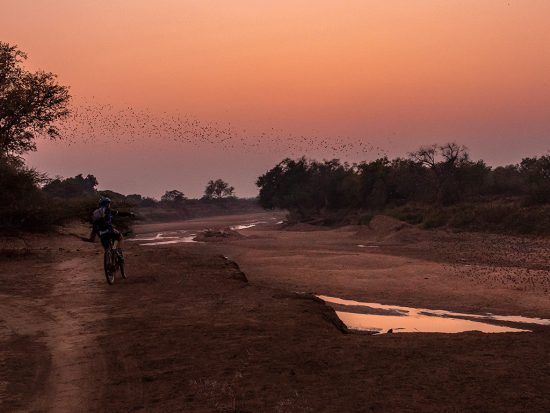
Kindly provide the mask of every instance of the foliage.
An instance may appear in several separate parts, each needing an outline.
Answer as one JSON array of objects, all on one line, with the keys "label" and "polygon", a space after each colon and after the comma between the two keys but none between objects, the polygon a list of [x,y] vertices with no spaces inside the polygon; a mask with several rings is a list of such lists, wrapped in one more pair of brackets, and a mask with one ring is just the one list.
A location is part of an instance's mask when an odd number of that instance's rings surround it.
[{"label": "foliage", "polygon": [[308,161],[304,158],[293,160],[287,158],[259,178],[256,183],[260,190],[260,204],[265,208],[275,208],[288,209],[304,218],[324,210],[358,206],[358,191],[361,183],[354,168],[350,168],[348,164],[340,164],[338,160],[325,161],[321,163]]},{"label": "foliage", "polygon": [[169,190],[171,191],[166,191],[164,195],[161,197],[161,201],[165,203],[172,203],[179,204],[183,202],[186,198],[183,192],[182,192],[178,190]]},{"label": "foliage", "polygon": [[2,200],[0,204],[0,228],[10,228],[30,224],[31,226],[40,212],[40,208],[44,203],[44,198],[40,190],[39,185],[42,179],[41,175],[34,170],[25,167],[23,162],[18,158],[12,157],[0,156],[0,192],[2,195]]},{"label": "foliage", "polygon": [[527,158],[523,159],[519,166],[519,170],[522,175],[524,175],[529,187],[529,192],[528,202],[535,204],[550,203],[550,154],[539,158]]},{"label": "foliage", "polygon": [[229,197],[234,197],[234,187],[229,185],[229,184],[221,179],[214,180],[210,180],[207,185],[205,189],[204,196],[207,199],[219,199]]},{"label": "foliage", "polygon": [[43,191],[50,196],[60,198],[73,198],[83,196],[95,195],[98,181],[94,175],[88,175],[85,177],[81,174],[74,177],[66,178],[57,177],[56,179],[50,181],[43,187]]},{"label": "foliage", "polygon": [[515,201],[493,201],[491,202],[463,203],[451,206],[442,207],[437,205],[417,204],[403,206],[384,210],[385,213],[399,219],[412,224],[418,224],[427,229],[446,227],[456,230],[469,231],[542,235],[550,235],[550,204],[525,206]]},{"label": "foliage", "polygon": [[42,71],[32,72],[27,71],[22,65],[27,56],[16,47],[0,41],[0,156],[23,154],[36,149],[35,140],[37,135],[44,135],[54,139],[60,135],[54,122],[65,117],[69,114],[68,105],[70,97],[67,87],[58,84],[54,74]]},{"label": "foliage", "polygon": [[[430,228],[449,226],[457,228],[492,228],[499,231],[511,227],[518,233],[523,222],[532,234],[538,231],[532,227],[534,216],[540,215],[540,210],[525,207],[550,203],[550,156],[524,159],[519,165],[510,165],[491,169],[482,160],[472,161],[465,147],[452,143],[444,145],[423,147],[405,159],[401,158],[390,160],[386,157],[367,162],[351,165],[334,160],[320,162],[307,160],[303,157],[295,160],[285,159],[260,177],[256,183],[260,190],[259,203],[265,208],[281,208],[289,211],[289,216],[296,220],[327,223],[332,222],[356,222],[362,212],[387,210],[400,211],[401,219]],[[506,207],[488,206],[493,200],[507,200]],[[477,203],[486,203],[486,208],[472,207]],[[517,225],[509,219],[510,215],[519,220]]]},{"label": "foliage", "polygon": [[465,195],[465,191],[470,192],[474,183],[482,183],[489,170],[482,161],[472,162],[466,148],[455,143],[448,143],[444,145],[434,145],[426,147],[422,147],[417,151],[409,154],[412,161],[430,171],[430,176],[433,187],[433,195],[436,201],[444,205],[448,205],[456,203]]},{"label": "foliage", "polygon": [[[0,193],[2,193],[2,203],[0,203],[0,229],[11,231],[25,230],[36,231],[48,230],[55,225],[59,225],[72,220],[90,221],[92,211],[97,207],[100,196],[109,196],[114,202],[114,208],[122,212],[130,212],[135,205],[126,199],[124,195],[111,191],[96,191],[97,181],[91,174],[85,178],[81,175],[66,179],[58,178],[41,188],[42,184],[47,180],[44,175],[26,167],[24,163],[20,158],[12,157],[0,157]],[[115,225],[123,231],[128,231],[133,217],[117,217]]]}]

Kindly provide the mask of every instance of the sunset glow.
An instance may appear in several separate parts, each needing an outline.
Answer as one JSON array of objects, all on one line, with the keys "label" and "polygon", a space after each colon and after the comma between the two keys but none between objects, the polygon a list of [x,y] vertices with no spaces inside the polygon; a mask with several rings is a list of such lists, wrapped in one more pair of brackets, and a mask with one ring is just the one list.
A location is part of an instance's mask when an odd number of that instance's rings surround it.
[{"label": "sunset glow", "polygon": [[[102,186],[126,193],[137,192],[155,196],[174,186],[191,195],[199,195],[207,180],[221,175],[232,183],[240,195],[255,195],[254,179],[275,162],[286,156],[336,157],[353,162],[382,155],[403,155],[422,144],[455,140],[469,147],[474,158],[481,157],[494,164],[517,162],[522,157],[550,150],[550,2],[543,0],[397,1],[182,1],[178,0],[52,1],[4,1],[0,17],[1,39],[17,45],[29,54],[28,66],[58,73],[60,82],[69,85],[76,102],[113,105],[114,110],[137,108],[155,116],[184,117],[234,131],[226,143],[171,139],[169,128],[130,135],[139,145],[117,142],[123,126],[106,130],[99,141],[41,142],[38,152],[27,157],[30,164],[53,175],[96,174]],[[341,151],[321,143],[305,154],[298,137],[350,143]],[[102,118],[96,119],[98,129],[102,129]]]}]

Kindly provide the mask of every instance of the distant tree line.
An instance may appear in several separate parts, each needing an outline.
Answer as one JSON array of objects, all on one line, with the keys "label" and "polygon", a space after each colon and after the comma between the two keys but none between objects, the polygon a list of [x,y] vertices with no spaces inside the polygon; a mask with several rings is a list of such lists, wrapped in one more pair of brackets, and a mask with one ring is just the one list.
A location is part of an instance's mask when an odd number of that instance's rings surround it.
[{"label": "distant tree line", "polygon": [[[182,206],[189,200],[182,191],[176,189],[168,190],[161,196],[160,200],[138,194],[125,195],[109,190],[98,191],[98,181],[95,176],[89,174],[85,177],[81,174],[72,177],[67,178],[57,177],[54,179],[49,179],[42,175],[40,179],[42,192],[51,197],[61,199],[67,199],[92,196],[96,198],[100,196],[107,196],[111,198],[115,201],[121,201],[141,207],[175,207]],[[217,200],[235,198],[234,192],[234,188],[221,179],[209,181],[206,186],[204,196],[200,199],[205,200]]]},{"label": "distant tree line", "polygon": [[[228,183],[221,179],[214,180],[209,180],[205,188],[202,200],[217,200],[235,198],[234,187],[229,185]],[[183,192],[175,189],[166,191],[159,201],[161,205],[174,207],[183,206],[188,199]],[[146,198],[148,205],[146,206],[153,206],[153,203],[150,202],[151,198]]]},{"label": "distant tree line", "polygon": [[352,165],[335,160],[317,161],[304,158],[284,160],[258,178],[260,204],[265,208],[279,208],[288,210],[298,219],[306,220],[334,211],[370,210],[374,211],[414,204],[437,206],[443,208],[468,202],[479,202],[499,200],[514,200],[522,206],[548,204],[550,200],[550,155],[524,159],[518,164],[491,168],[483,160],[472,161],[466,148],[455,143],[422,147],[404,158],[389,159],[385,157]]}]

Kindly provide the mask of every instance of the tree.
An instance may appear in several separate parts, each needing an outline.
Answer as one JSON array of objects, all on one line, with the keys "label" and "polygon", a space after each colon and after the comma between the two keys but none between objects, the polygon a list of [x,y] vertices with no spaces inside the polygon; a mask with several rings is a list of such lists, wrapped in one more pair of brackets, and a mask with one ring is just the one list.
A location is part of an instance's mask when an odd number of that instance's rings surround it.
[{"label": "tree", "polygon": [[519,165],[519,169],[521,173],[526,179],[528,186],[529,201],[532,203],[546,203],[550,202],[550,155],[546,155],[538,158],[524,158]]},{"label": "tree", "polygon": [[97,178],[93,175],[88,174],[85,178],[82,174],[80,174],[73,177],[65,178],[59,177],[47,183],[43,188],[44,192],[51,196],[59,198],[71,198],[96,194],[96,188],[98,184]]},{"label": "tree", "polygon": [[469,161],[469,155],[466,147],[453,142],[442,145],[423,146],[418,150],[409,154],[411,159],[422,165],[433,169],[444,168],[453,168]]},{"label": "tree", "polygon": [[179,203],[183,202],[186,198],[183,192],[182,192],[178,190],[169,190],[171,191],[166,191],[164,195],[161,197],[161,201],[164,202]]},{"label": "tree", "polygon": [[141,208],[142,207],[153,207],[157,206],[157,202],[154,198],[150,197],[144,197],[140,203]]},{"label": "tree", "polygon": [[143,201],[144,199],[142,195],[138,194],[130,194],[125,197],[127,202],[128,201],[136,205],[140,205]]},{"label": "tree", "polygon": [[[445,204],[452,204],[458,202],[463,194],[461,184],[461,173],[467,168],[471,167],[474,163],[470,161],[469,155],[466,147],[453,143],[448,143],[443,145],[434,145],[421,148],[415,152],[409,154],[411,160],[424,167],[432,171],[435,196],[438,202]],[[481,163],[476,163],[481,174],[488,172],[487,168]],[[464,188],[469,190],[471,188]]]},{"label": "tree", "polygon": [[45,71],[30,72],[23,68],[23,62],[27,59],[27,55],[16,47],[0,41],[0,156],[20,155],[30,151],[36,150],[35,140],[37,136],[42,135],[55,139],[60,135],[55,122],[69,115],[68,105],[70,98],[68,88],[57,83],[56,75]]},{"label": "tree", "polygon": [[320,162],[307,160],[303,157],[297,160],[285,159],[273,168],[258,178],[256,184],[260,189],[259,197],[260,205],[266,208],[278,208],[287,209],[303,218],[325,211],[353,207],[359,204],[358,190],[359,184],[355,169],[346,164],[342,164],[336,159]]},{"label": "tree", "polygon": [[207,185],[205,189],[205,193],[204,197],[208,199],[219,199],[227,197],[234,197],[234,187],[229,185],[229,184],[221,179],[216,180],[210,180]]}]

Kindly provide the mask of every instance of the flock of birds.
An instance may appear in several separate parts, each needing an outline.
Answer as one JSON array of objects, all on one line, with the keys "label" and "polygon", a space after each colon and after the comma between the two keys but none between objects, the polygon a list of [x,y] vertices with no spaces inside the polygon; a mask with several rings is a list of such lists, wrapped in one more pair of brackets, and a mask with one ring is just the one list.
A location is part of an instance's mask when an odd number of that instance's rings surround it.
[{"label": "flock of birds", "polygon": [[265,152],[292,157],[320,153],[326,158],[346,158],[350,156],[363,157],[367,154],[378,157],[387,155],[384,149],[365,140],[344,136],[331,137],[308,135],[296,135],[275,127],[259,132],[254,132],[234,126],[230,123],[210,122],[197,119],[191,116],[166,112],[158,113],[145,109],[138,109],[130,106],[116,107],[110,104],[102,104],[89,100],[81,99],[72,105],[71,114],[58,125],[62,138],[70,145],[81,143],[114,143],[134,145],[148,145],[169,142],[197,147],[214,146],[223,150],[233,150],[253,152]]}]

